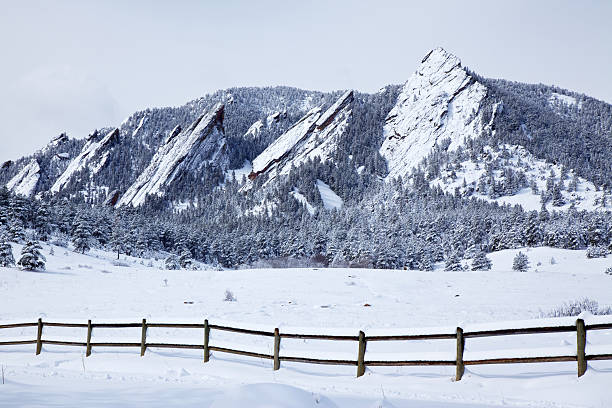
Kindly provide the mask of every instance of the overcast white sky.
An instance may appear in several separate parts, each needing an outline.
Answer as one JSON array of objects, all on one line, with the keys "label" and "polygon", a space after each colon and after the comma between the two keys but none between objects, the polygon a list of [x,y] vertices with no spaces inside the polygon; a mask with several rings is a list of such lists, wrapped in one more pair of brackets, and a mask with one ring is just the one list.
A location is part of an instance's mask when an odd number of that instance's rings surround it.
[{"label": "overcast white sky", "polygon": [[430,48],[442,46],[459,57],[465,65],[484,75],[526,82],[553,84],[612,102],[612,1],[367,1],[225,1],[54,1],[0,0],[0,161],[34,152],[63,130],[73,137],[83,137],[95,127],[117,125],[132,112],[146,107],[178,105],[212,91],[233,86],[287,85],[317,90],[354,89],[372,92],[389,83],[404,83]]}]

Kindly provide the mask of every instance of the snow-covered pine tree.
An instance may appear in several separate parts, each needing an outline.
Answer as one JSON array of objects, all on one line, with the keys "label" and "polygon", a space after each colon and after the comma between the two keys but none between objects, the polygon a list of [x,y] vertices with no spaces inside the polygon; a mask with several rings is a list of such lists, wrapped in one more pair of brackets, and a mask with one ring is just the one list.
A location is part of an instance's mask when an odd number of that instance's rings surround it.
[{"label": "snow-covered pine tree", "polygon": [[52,231],[52,227],[50,224],[50,216],[48,206],[46,203],[41,203],[38,208],[34,215],[33,225],[39,239],[46,242]]},{"label": "snow-covered pine tree", "polygon": [[516,271],[522,272],[526,272],[529,268],[530,266],[528,256],[519,251],[519,253],[514,257],[512,269]]},{"label": "snow-covered pine tree", "polygon": [[185,269],[189,269],[192,265],[193,264],[191,251],[185,247],[183,247],[183,248],[180,255],[178,259],[180,267]]},{"label": "snow-covered pine tree", "polygon": [[15,266],[15,262],[12,251],[12,248],[5,234],[1,234],[0,237],[0,267],[10,267]]},{"label": "snow-covered pine tree", "polygon": [[526,222],[524,234],[525,242],[528,246],[536,246],[541,243],[542,235],[541,231],[540,222],[537,211],[531,211],[529,214]]},{"label": "snow-covered pine tree", "polygon": [[121,252],[125,252],[124,237],[124,230],[122,226],[118,217],[116,217],[113,222],[111,238],[110,239],[110,243],[112,250],[117,253],[117,261],[119,258]]},{"label": "snow-covered pine tree", "polygon": [[453,251],[448,257],[445,262],[445,266],[444,270],[447,271],[462,271],[463,267],[460,261],[459,257],[455,251]]},{"label": "snow-covered pine tree", "polygon": [[179,258],[176,255],[172,254],[166,258],[165,261],[165,269],[170,270],[177,270],[181,268],[181,266],[179,262]]},{"label": "snow-covered pine tree", "polygon": [[42,249],[38,241],[28,241],[22,249],[21,253],[21,257],[17,263],[18,266],[25,270],[44,270],[46,258],[42,255],[41,250]]},{"label": "snow-covered pine tree", "polygon": [[608,251],[606,247],[602,245],[591,245],[587,247],[586,257],[589,258],[595,258],[606,257],[608,253]]},{"label": "snow-covered pine tree", "polygon": [[480,250],[475,256],[472,261],[471,271],[489,270],[491,269],[492,263],[483,250]]},{"label": "snow-covered pine tree", "polygon": [[559,185],[555,185],[552,192],[552,205],[556,207],[559,207],[565,205],[565,200],[561,192],[562,188],[562,184],[560,181]]},{"label": "snow-covered pine tree", "polygon": [[25,241],[26,235],[25,230],[21,222],[14,220],[10,224],[8,229],[8,233],[10,241],[15,242],[21,242]]},{"label": "snow-covered pine tree", "polygon": [[76,221],[74,230],[72,234],[72,242],[74,246],[74,250],[83,254],[91,249],[90,247],[91,233],[91,227],[87,219],[83,216],[79,216]]}]

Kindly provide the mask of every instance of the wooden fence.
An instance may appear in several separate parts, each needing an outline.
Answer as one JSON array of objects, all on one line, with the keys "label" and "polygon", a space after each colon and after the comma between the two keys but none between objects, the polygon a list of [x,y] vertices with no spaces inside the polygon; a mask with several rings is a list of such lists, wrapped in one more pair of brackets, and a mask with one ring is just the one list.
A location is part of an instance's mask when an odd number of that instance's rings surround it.
[{"label": "wooden fence", "polygon": [[[140,353],[143,357],[147,348],[203,349],[203,361],[208,363],[212,351],[272,360],[274,370],[279,370],[281,361],[315,364],[357,366],[357,377],[364,375],[366,366],[456,366],[456,380],[462,379],[465,365],[559,362],[577,361],[577,372],[580,377],[586,372],[588,360],[612,360],[612,354],[586,354],[586,339],[587,331],[595,330],[612,329],[612,323],[605,323],[585,325],[584,319],[577,319],[575,325],[542,327],[499,329],[465,332],[459,326],[454,333],[423,334],[407,335],[386,335],[368,336],[361,330],[357,336],[289,333],[281,333],[277,327],[273,332],[245,329],[211,324],[206,320],[201,324],[159,323],[148,323],[145,318],[139,323],[93,323],[90,319],[86,324],[72,323],[44,322],[39,318],[37,323],[20,323],[0,325],[0,329],[27,327],[37,327],[37,336],[36,340],[4,341],[0,342],[0,346],[13,345],[36,344],[36,355],[41,353],[43,344],[86,347],[86,356],[91,355],[92,347],[129,347],[140,348]],[[470,338],[563,332],[577,332],[577,354],[533,357],[495,358],[465,361],[463,357],[466,339]],[[452,360],[406,360],[402,361],[366,360],[366,347],[368,342],[425,340],[450,339],[456,340],[456,358]],[[323,359],[280,355],[280,341],[284,339],[303,339],[358,342],[358,354],[356,360]],[[274,339],[273,355],[253,352],[210,345],[209,339],[211,330],[216,330],[251,335],[269,337]],[[203,340],[201,344],[147,343],[147,328],[203,329]],[[91,342],[93,328],[141,328],[141,338],[139,342],[128,343],[110,342]],[[50,327],[87,328],[86,342],[47,340],[42,338],[44,326]]]}]

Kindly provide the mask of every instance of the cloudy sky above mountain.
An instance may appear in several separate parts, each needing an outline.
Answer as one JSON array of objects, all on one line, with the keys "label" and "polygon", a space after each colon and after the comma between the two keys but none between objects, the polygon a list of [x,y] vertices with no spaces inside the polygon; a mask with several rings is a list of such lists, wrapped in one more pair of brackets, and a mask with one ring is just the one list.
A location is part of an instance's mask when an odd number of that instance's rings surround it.
[{"label": "cloudy sky above mountain", "polygon": [[372,92],[389,83],[404,83],[430,48],[441,46],[460,57],[465,65],[484,75],[520,81],[553,84],[612,102],[612,83],[609,78],[612,61],[612,2],[603,1],[524,1],[502,2],[478,1],[437,1],[413,3],[402,1],[217,1],[213,2],[109,1],[105,2],[1,0],[0,5],[0,48],[3,57],[0,66],[0,161],[30,153],[64,130],[74,137],[83,137],[96,127],[117,125],[134,110],[155,106],[178,105],[216,89],[237,86],[287,85],[317,90],[354,89]]}]

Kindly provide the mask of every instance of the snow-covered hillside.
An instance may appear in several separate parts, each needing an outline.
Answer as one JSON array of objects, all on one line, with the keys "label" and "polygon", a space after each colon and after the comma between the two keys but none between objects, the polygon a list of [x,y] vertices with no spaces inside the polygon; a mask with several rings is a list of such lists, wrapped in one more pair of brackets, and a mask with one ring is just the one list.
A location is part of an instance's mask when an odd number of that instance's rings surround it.
[{"label": "snow-covered hillside", "polygon": [[[562,166],[553,164],[536,158],[520,145],[502,145],[494,149],[487,145],[481,154],[471,159],[466,160],[455,165],[451,164],[441,172],[441,176],[431,181],[430,185],[440,187],[445,191],[451,193],[457,192],[465,197],[476,197],[489,201],[512,205],[521,205],[525,211],[540,210],[542,205],[541,194],[549,189],[547,185],[562,186],[558,191],[562,199],[555,203],[552,198],[546,204],[547,211],[567,211],[572,204],[578,210],[609,210],[612,206],[612,197],[603,190],[598,191],[594,184],[576,175],[573,170],[564,170]],[[523,179],[524,187],[519,179]]]},{"label": "snow-covered hillside", "polygon": [[385,139],[380,149],[380,153],[388,162],[389,178],[404,177],[426,157],[435,145],[445,139],[450,139],[450,150],[455,149],[462,144],[465,138],[479,136],[484,127],[479,111],[481,103],[487,93],[486,87],[473,79],[461,65],[460,59],[440,48],[436,48],[426,55],[418,69],[405,84],[395,106],[387,116],[383,131]]},{"label": "snow-covered hillside", "polygon": [[[371,334],[453,331],[457,325],[469,329],[547,324],[561,321],[506,322],[533,318],[568,301],[584,297],[599,300],[602,305],[612,305],[612,278],[602,272],[612,265],[611,258],[586,259],[585,252],[546,248],[520,249],[529,256],[532,268],[524,274],[510,270],[516,249],[490,254],[493,270],[477,272],[443,272],[439,264],[434,272],[351,269],[234,270],[171,271],[159,269],[162,260],[123,257],[117,262],[114,254],[95,250],[83,256],[65,248],[42,246],[48,260],[46,272],[29,272],[0,267],[0,323],[34,321],[40,316],[46,321],[138,322],[144,317],[150,322],[201,322],[207,317],[211,323],[266,330],[279,327],[281,331],[355,335],[359,329]],[[214,352],[210,362],[203,365],[201,351],[148,348],[143,358],[138,348],[126,349],[95,347],[89,358],[80,347],[44,345],[41,355],[35,356],[33,345],[0,346],[0,363],[4,370],[5,384],[0,385],[0,405],[111,406],[181,406],[220,407],[246,406],[255,397],[272,407],[379,407],[477,407],[608,407],[612,399],[605,390],[611,379],[612,362],[592,361],[585,376],[576,378],[576,363],[563,363],[469,366],[461,382],[453,382],[454,367],[369,367],[365,376],[355,379],[355,367],[321,366],[282,362],[280,371],[273,371],[269,361]],[[575,351],[575,333],[467,339],[465,359],[481,356]],[[454,357],[455,340],[436,340],[415,342],[369,343],[366,354],[377,358]],[[305,355],[313,357],[355,358],[356,343],[282,339],[281,355]],[[271,353],[271,339],[213,331],[210,340],[216,345]],[[146,333],[151,342],[183,342],[201,344],[201,330],[152,328]],[[92,340],[140,342],[140,329],[94,329]],[[589,332],[587,351],[612,352],[612,333],[608,331]],[[42,338],[84,341],[85,329],[46,327]],[[36,327],[0,330],[0,340],[34,338]],[[274,399],[281,395],[300,401],[300,406]],[[231,291],[235,301],[225,301],[227,291]],[[21,247],[13,244],[16,257]],[[584,315],[588,323],[597,318]]]}]

